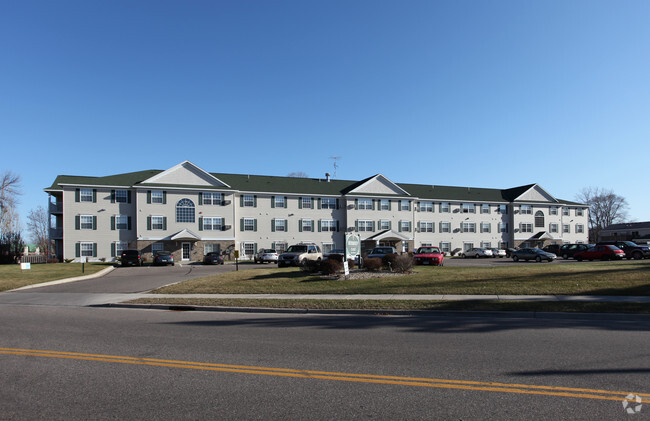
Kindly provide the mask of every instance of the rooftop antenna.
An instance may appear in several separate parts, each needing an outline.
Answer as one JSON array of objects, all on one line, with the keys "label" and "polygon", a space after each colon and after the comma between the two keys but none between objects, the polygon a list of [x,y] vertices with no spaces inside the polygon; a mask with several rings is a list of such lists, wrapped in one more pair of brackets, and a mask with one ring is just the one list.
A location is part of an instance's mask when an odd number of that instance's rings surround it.
[{"label": "rooftop antenna", "polygon": [[343,157],[337,156],[332,156],[328,158],[335,160],[334,161],[334,165],[333,163],[334,169],[334,177],[336,180],[337,176],[337,172],[336,171],[338,167],[337,161],[341,159]]}]

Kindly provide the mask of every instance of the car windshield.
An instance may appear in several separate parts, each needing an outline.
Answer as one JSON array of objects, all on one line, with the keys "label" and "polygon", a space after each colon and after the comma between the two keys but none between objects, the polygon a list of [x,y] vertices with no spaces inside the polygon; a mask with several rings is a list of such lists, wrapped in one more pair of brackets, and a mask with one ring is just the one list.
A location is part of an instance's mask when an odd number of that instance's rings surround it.
[{"label": "car windshield", "polygon": [[206,255],[208,256],[215,257],[219,255],[217,252],[210,252]]},{"label": "car windshield", "polygon": [[625,246],[633,247],[637,247],[637,244],[631,241],[624,241],[623,244],[627,245]]},{"label": "car windshield", "polygon": [[156,254],[158,256],[164,256],[166,257],[170,255],[172,253],[165,251],[157,251]]},{"label": "car windshield", "polygon": [[290,246],[287,250],[287,252],[301,252],[299,253],[307,252],[307,246],[303,245],[292,245],[294,246]]},{"label": "car windshield", "polygon": [[377,248],[373,249],[372,253],[375,254],[384,254],[393,253],[393,252],[392,248],[387,247],[383,247],[381,248]]}]

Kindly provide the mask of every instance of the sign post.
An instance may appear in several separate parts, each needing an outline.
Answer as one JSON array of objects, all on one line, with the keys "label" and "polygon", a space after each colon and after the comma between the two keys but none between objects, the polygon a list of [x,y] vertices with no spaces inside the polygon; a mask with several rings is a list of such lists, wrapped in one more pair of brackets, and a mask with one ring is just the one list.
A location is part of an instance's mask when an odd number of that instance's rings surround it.
[{"label": "sign post", "polygon": [[361,250],[361,239],[358,234],[350,233],[345,233],[345,263],[350,258],[354,258],[359,256],[359,265],[361,262],[360,256]]},{"label": "sign post", "polygon": [[234,250],[234,254],[236,265],[236,271],[238,271],[238,262],[239,254],[239,250]]}]

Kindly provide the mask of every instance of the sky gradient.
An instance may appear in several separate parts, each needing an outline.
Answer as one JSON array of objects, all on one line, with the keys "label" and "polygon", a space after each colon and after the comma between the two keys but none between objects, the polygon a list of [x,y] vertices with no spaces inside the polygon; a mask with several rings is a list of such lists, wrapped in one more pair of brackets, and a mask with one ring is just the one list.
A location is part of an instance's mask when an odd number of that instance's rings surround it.
[{"label": "sky gradient", "polygon": [[380,173],[395,182],[497,188],[537,183],[556,197],[572,201],[583,187],[600,187],[612,190],[628,200],[630,219],[650,221],[650,201],[645,163],[650,155],[650,2],[646,1],[381,1],[142,1],[0,0],[0,171],[13,171],[21,176],[23,193],[19,209],[23,225],[30,210],[48,202],[44,191],[58,174],[99,176],[150,169],[167,169],[187,159],[209,172],[286,176],[295,171],[317,178],[334,172],[332,155],[340,157],[336,174],[339,179],[358,180]]}]

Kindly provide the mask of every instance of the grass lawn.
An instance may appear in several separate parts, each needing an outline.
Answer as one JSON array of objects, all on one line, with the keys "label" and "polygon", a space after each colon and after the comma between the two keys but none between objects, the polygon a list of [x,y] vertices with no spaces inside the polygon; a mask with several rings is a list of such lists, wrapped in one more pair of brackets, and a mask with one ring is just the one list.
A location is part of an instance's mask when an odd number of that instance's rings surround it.
[{"label": "grass lawn", "polygon": [[635,261],[552,264],[523,264],[500,267],[434,267],[416,266],[413,273],[408,275],[352,280],[333,280],[306,274],[295,268],[278,268],[274,267],[236,271],[191,280],[156,290],[155,293],[176,294],[194,294],[227,293],[326,294],[407,294],[483,295],[487,294],[508,295],[616,295],[650,296],[650,260]]},{"label": "grass lawn", "polygon": [[82,263],[55,263],[53,264],[31,264],[31,270],[21,270],[21,265],[0,265],[0,292],[9,290],[29,285],[67,278],[75,277],[92,274],[112,265],[112,263],[86,263],[84,269],[84,273],[82,273]]}]

